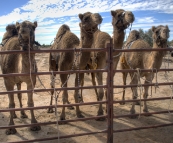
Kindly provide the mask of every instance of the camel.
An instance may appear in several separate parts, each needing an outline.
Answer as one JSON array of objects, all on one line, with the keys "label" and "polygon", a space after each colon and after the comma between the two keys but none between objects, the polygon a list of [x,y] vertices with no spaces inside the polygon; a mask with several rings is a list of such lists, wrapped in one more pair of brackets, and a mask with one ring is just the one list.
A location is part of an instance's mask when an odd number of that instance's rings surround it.
[{"label": "camel", "polygon": [[[76,48],[78,47],[80,42],[78,37],[73,33],[71,31],[68,25],[64,24],[59,28],[59,29],[56,35],[55,41],[54,42],[50,49],[67,49]],[[74,62],[74,53],[70,51],[71,52],[51,52],[49,56],[49,71],[56,71],[61,70],[59,71],[71,70],[75,63]],[[66,87],[67,87],[68,74],[60,74],[61,86]],[[67,90],[63,90],[63,104],[70,103],[68,100],[68,95]],[[65,107],[63,107],[62,112],[60,119],[62,119],[63,120],[65,116]],[[50,105],[52,105],[52,103],[54,91],[51,91],[51,96]],[[48,113],[52,113],[54,109],[50,108],[48,109]],[[56,74],[52,75],[51,76],[51,80],[55,78],[56,76]],[[54,84],[51,84],[52,89],[53,88],[55,87]]]},{"label": "camel", "polygon": [[[24,51],[22,50],[29,51],[25,54],[9,54],[1,55],[1,66],[2,72],[3,74],[16,73],[28,73],[28,71],[35,72],[36,72],[35,55],[36,54],[32,54],[28,55],[30,50],[33,49],[33,45],[35,40],[35,29],[37,26],[37,22],[32,23],[29,21],[23,21],[22,23],[16,22],[16,25],[8,25],[6,28],[6,32],[3,37],[3,45],[1,49],[1,51],[14,50],[19,50]],[[27,84],[27,90],[33,90],[35,86],[36,82],[36,77],[35,75],[32,75],[28,76],[17,76],[13,77],[9,76],[10,77],[4,77],[4,83],[7,91],[12,91],[14,90],[14,86],[17,85],[17,89],[20,90],[21,88],[21,83],[24,82]],[[14,98],[14,94],[9,92],[8,96],[9,100],[9,108],[15,108]],[[32,107],[34,106],[33,97],[33,93],[28,93],[28,107]],[[17,117],[16,116],[14,111],[10,111],[10,119],[9,126],[14,125],[13,117]],[[10,128],[6,130],[6,135],[13,134],[14,134],[18,131],[13,127]],[[31,115],[31,123],[37,123],[37,121],[35,118],[33,108],[31,111],[30,109]],[[41,127],[37,125],[29,128],[33,131],[37,131],[41,129]],[[22,94],[18,94],[19,102],[20,102],[20,106],[22,109],[21,95]],[[24,111],[21,111],[21,116],[23,117],[27,117],[27,116]]]},{"label": "camel", "polygon": [[[81,22],[79,23],[80,29],[80,42],[79,40],[76,35],[75,35],[71,32],[69,27],[66,25],[62,25],[58,31],[54,42],[52,46],[51,45],[51,49],[56,49],[79,48],[91,48],[91,44],[92,46],[94,32],[98,30],[98,24],[102,23],[102,19],[101,17],[98,13],[94,13],[86,12],[86,13],[78,15]],[[78,59],[74,64],[74,58],[76,58],[73,52],[68,52],[64,53],[50,53],[49,64],[49,70],[51,71],[55,71],[59,70],[61,71],[78,69],[80,70],[84,70],[90,58],[90,52],[83,52],[79,55]],[[84,81],[84,74],[82,73],[80,74],[76,74],[75,83],[75,87],[79,86],[77,85],[83,86]],[[74,93],[75,103],[78,103],[83,101],[83,99],[79,92],[80,91],[76,89]],[[63,74],[59,76],[61,80],[61,85],[63,85],[63,87],[67,87],[67,74]],[[63,104],[69,104],[67,90],[63,90]],[[77,107],[76,105],[76,114],[78,118],[80,118],[84,117],[81,112],[78,105]],[[60,120],[65,120],[65,107],[63,107],[62,110],[60,117]],[[47,112],[53,112],[53,108],[49,108]],[[51,98],[50,105],[52,105],[52,96]],[[53,79],[55,75],[54,75],[50,78]],[[52,88],[54,88],[53,84],[52,86],[51,84]],[[53,91],[51,93],[53,96]]]},{"label": "camel", "polygon": [[[152,70],[156,72],[156,70],[160,69],[164,55],[166,54],[166,51],[158,51],[144,52],[140,51],[142,52],[128,52],[124,53],[124,62],[122,62],[120,63],[124,65],[120,67],[130,69],[154,69]],[[156,27],[154,26],[151,27],[153,34],[152,33],[153,43],[153,48],[167,48],[167,41],[169,37],[169,33],[170,31],[167,25],[166,26],[160,25]],[[130,85],[137,84],[140,77],[145,77],[144,85],[145,84],[151,83],[154,77],[154,72],[140,72],[140,74],[136,74],[130,73],[130,75],[132,79],[130,83]],[[132,45],[131,43],[130,49],[152,49],[152,47],[150,47],[148,43],[141,39],[140,39],[133,41]],[[133,87],[131,88],[133,93],[131,98],[135,99],[138,97],[137,88],[138,87]],[[145,86],[144,89],[143,98],[146,99],[147,99],[149,86]],[[135,102],[133,102],[130,112],[131,114],[135,114]],[[145,101],[144,100],[143,111],[144,112],[148,112],[147,102]],[[132,119],[134,117],[133,115]]]},{"label": "camel", "polygon": [[[133,43],[133,42],[137,40],[141,40],[140,33],[136,30],[132,30],[129,35],[127,39],[126,43],[125,43],[123,48],[125,49],[129,49]],[[120,65],[121,69],[129,69],[129,67],[126,63],[125,61],[125,57],[124,54],[126,53],[122,53],[122,55],[120,57]],[[126,85],[126,80],[128,73],[126,72],[122,72],[123,76],[123,84]],[[123,88],[123,92],[122,101],[124,101],[119,104],[123,105],[126,103],[124,102],[125,98],[125,88]],[[147,45],[145,46],[149,47],[149,45]],[[139,104],[139,102],[136,103]]]},{"label": "camel", "polygon": [[[130,11],[126,11],[122,9],[118,9],[114,11],[111,11],[112,18],[113,32],[113,48],[116,49],[120,49],[122,48],[125,35],[125,29],[126,29],[133,23],[135,18],[134,17],[133,13]],[[90,69],[104,69],[106,68],[106,64],[107,56],[106,52],[92,52],[91,55],[90,62],[89,60],[88,67]],[[94,34],[94,39],[93,41],[92,48],[106,48],[107,43],[110,42],[111,37],[110,36],[108,33],[97,30]],[[91,73],[93,86],[94,85],[96,85],[95,78],[96,77],[98,85],[103,85],[103,74],[102,72],[98,72],[95,77],[95,73]],[[104,91],[103,88],[102,88],[97,89],[99,90],[95,89],[95,92],[97,96],[97,100],[100,101],[102,100],[104,95]],[[119,52],[114,52],[113,55],[114,56],[113,63],[113,68],[116,70],[119,59]],[[103,115],[103,111],[102,104],[100,104],[99,107],[97,114],[99,117],[99,115]],[[104,120],[104,118],[100,118],[97,120]]]}]

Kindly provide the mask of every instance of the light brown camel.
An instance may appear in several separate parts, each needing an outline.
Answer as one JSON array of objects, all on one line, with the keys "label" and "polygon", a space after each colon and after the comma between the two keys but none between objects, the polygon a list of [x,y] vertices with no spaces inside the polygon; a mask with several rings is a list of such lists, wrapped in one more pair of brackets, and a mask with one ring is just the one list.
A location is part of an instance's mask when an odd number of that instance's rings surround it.
[{"label": "light brown camel", "polygon": [[[126,43],[125,43],[123,48],[126,49],[130,49],[130,48],[134,41],[138,40],[142,40],[140,36],[140,33],[136,30],[132,30],[129,35],[127,39]],[[123,69],[129,69],[129,67],[125,61],[125,57],[124,54],[126,53],[122,53],[120,59],[120,68]],[[126,72],[122,72],[123,76],[123,85],[126,85],[126,81],[128,73]],[[124,101],[125,99],[125,88],[123,88],[123,93],[122,100]],[[124,102],[122,102],[119,104],[123,105],[126,103]],[[145,43],[148,48],[150,46]],[[139,102],[136,103],[139,104]]]},{"label": "light brown camel", "polygon": [[[124,55],[124,62],[126,66],[121,66],[123,67],[127,67],[128,65],[128,69],[153,69],[153,71],[155,71],[161,67],[163,56],[165,55],[166,51],[156,51],[146,52],[142,51],[140,52],[125,52]],[[155,27],[154,25],[152,28],[153,35],[152,33],[153,41],[153,48],[167,48],[167,41],[169,37],[169,33],[170,31],[168,27],[169,26],[163,26],[162,25]],[[130,73],[132,80],[130,83],[130,85],[137,84],[140,77],[145,77],[145,81],[144,84],[148,84],[149,83],[153,80],[154,76],[154,72],[140,72],[140,76],[139,74]],[[134,41],[130,47],[130,49],[143,49],[145,48],[152,49],[149,45],[148,43],[141,39],[137,39],[139,40]],[[132,88],[133,96],[132,94],[133,99],[136,99],[138,95],[137,91],[137,87],[132,87],[131,90]],[[147,99],[148,95],[148,90],[149,86],[145,86],[144,89],[143,98],[146,99]],[[131,114],[135,114],[135,102],[133,102],[130,112]],[[145,101],[144,100],[143,111],[144,112],[148,112],[147,102]]]},{"label": "light brown camel", "polygon": [[[1,55],[1,66],[2,72],[3,74],[16,73],[28,73],[29,71],[34,72],[36,72],[35,55],[36,54],[30,54],[29,56],[29,52],[32,48],[33,50],[33,46],[35,39],[35,29],[37,26],[37,22],[32,23],[28,21],[23,21],[25,22],[19,23],[17,21],[15,26],[18,34],[16,34],[16,29],[15,31],[14,25],[8,26],[7,26],[6,30],[7,30],[3,38],[3,45],[4,45],[1,50],[1,51],[12,50],[22,50],[29,51],[25,54],[9,54]],[[8,91],[13,91],[15,86],[16,84],[19,91],[21,88],[21,83],[24,82],[27,84],[27,90],[33,90],[35,86],[36,82],[36,77],[35,75],[32,75],[28,76],[22,76],[4,77],[4,83],[7,90]],[[13,92],[8,94],[9,100],[9,108],[15,108],[14,96]],[[28,93],[28,107],[32,107],[34,106],[33,97],[33,93]],[[9,125],[14,125],[13,117],[15,117],[16,116],[14,111],[10,111],[10,120]],[[12,127],[6,130],[6,134],[14,134],[16,133],[16,129]],[[31,123],[37,123],[37,120],[35,119],[34,112],[33,110],[30,110],[31,114]],[[41,129],[41,127],[36,125],[29,128],[33,131],[36,131]],[[20,103],[20,107],[22,107],[21,96],[21,94],[18,94],[19,99]],[[22,112],[21,110],[22,117],[27,117],[23,110]],[[8,35],[12,34],[7,32],[11,32],[14,33],[10,36]]]},{"label": "light brown camel", "polygon": [[[50,49],[69,49],[76,48],[78,47],[80,42],[78,37],[73,33],[71,31],[68,25],[63,24],[59,29],[56,35],[56,37],[53,44]],[[59,71],[73,70],[75,65],[74,60],[74,55],[73,51],[69,51],[71,52],[54,52],[50,53],[49,60],[49,71],[56,71],[61,70]],[[61,84],[61,86],[66,87],[67,87],[68,75],[69,74],[60,74]],[[67,90],[63,90],[63,104],[69,103],[68,99],[68,95]],[[65,107],[64,109],[63,107],[62,112],[60,119],[62,119],[63,120],[65,116]],[[51,91],[51,95],[50,105],[52,105],[54,91]],[[48,113],[52,113],[53,112],[53,108],[49,108],[48,111]],[[54,80],[54,79],[56,76],[56,74],[52,75],[51,76],[51,80]],[[54,88],[54,84],[51,84],[51,87]]]},{"label": "light brown camel", "polygon": [[[6,27],[6,31],[3,36],[1,46],[2,44],[2,48],[4,48],[4,45],[8,42],[6,41],[10,40],[10,38],[14,38],[13,37],[18,35],[18,32],[16,26],[13,24],[8,25]],[[18,93],[18,98],[20,106],[21,109],[23,105],[22,104],[22,94],[20,93]],[[27,118],[28,117],[25,113],[23,109],[21,112],[20,110],[21,114],[21,118]],[[17,89],[20,90],[21,90],[21,83],[16,83]],[[13,118],[17,118],[17,116],[16,115],[14,111]]]},{"label": "light brown camel", "polygon": [[[77,47],[82,48],[91,48],[92,42],[93,42],[94,32],[98,30],[98,25],[102,22],[102,18],[101,17],[98,13],[94,13],[86,12],[86,13],[78,15],[81,22],[79,23],[80,31],[80,45]],[[58,67],[60,71],[65,70],[71,70],[74,60],[74,54],[73,52],[69,52],[68,56],[65,57],[68,59],[62,58],[58,55],[60,54],[54,55],[54,59],[52,54],[50,57],[50,68],[51,66],[50,70],[58,70]],[[90,58],[90,52],[82,52],[79,57],[78,63],[77,61],[75,64],[74,70],[75,69],[77,69],[84,70]],[[61,39],[62,40],[57,40],[60,39],[58,35],[54,43],[59,43],[59,46],[57,47],[57,46],[53,44],[52,47],[56,48],[63,48],[60,44],[61,42],[63,46],[64,43],[68,44],[66,48],[76,48],[78,44],[79,44],[76,36],[74,36],[76,40],[76,41],[71,40],[72,39],[68,36],[66,36],[66,39],[70,39],[69,40],[65,40],[66,42],[63,41],[63,35]],[[83,73],[81,74],[76,74],[75,83],[75,87],[77,87],[79,85],[83,86],[84,81],[84,75]],[[77,103],[81,101],[79,100],[83,100],[79,94],[79,90],[76,89],[74,93],[75,103]],[[64,91],[63,94],[63,103],[69,103],[67,91]],[[81,112],[78,105],[77,107],[76,105],[76,114],[78,118],[80,118],[84,117]],[[65,120],[65,108],[63,108],[62,111],[60,118],[60,120]],[[62,85],[67,79],[67,75],[65,75],[61,78],[62,81]],[[67,29],[67,34],[70,33],[72,33],[68,30]],[[50,109],[47,111],[51,112],[54,110]],[[51,98],[50,104],[52,104],[52,100]],[[68,63],[68,68],[63,66],[67,66]],[[66,84],[63,86],[67,86],[67,82]],[[70,28],[65,28],[68,29]]]},{"label": "light brown camel", "polygon": [[[102,20],[101,16],[97,13],[91,14],[93,13],[87,12],[83,14],[79,14],[79,17],[81,21],[79,24],[80,28],[81,35],[80,42],[80,47],[75,35],[73,38],[68,35],[68,33],[71,33],[68,26],[68,28],[66,28],[67,34],[66,39],[63,40],[63,34],[57,34],[55,42],[54,41],[55,45],[53,43],[52,48],[62,48],[64,47],[60,45],[68,44],[67,45],[66,47],[63,48],[75,48],[78,46],[80,48],[91,48],[93,37],[94,32],[97,30],[97,26],[102,22]],[[50,65],[52,65],[52,67],[50,66],[51,67],[50,70],[58,70],[58,67],[60,71],[67,70],[71,70],[74,63],[74,53],[72,52],[68,52],[68,54],[61,54],[66,57],[64,58],[58,54],[56,56],[55,54],[50,56],[51,57],[50,61]],[[79,70],[85,69],[86,66],[90,58],[90,52],[83,52],[79,57],[79,58],[75,64],[74,67],[74,69],[81,69]],[[76,74],[75,83],[75,87],[79,86],[79,85],[83,86],[84,74]],[[75,100],[76,104],[77,103],[83,100],[82,96],[79,95],[79,90],[75,90],[74,96]],[[63,103],[69,103],[68,99],[68,95],[66,90],[64,90],[63,95]],[[81,113],[79,106],[76,106],[76,114],[78,118],[80,118],[84,117]],[[59,78],[61,78],[61,82],[62,84],[65,83],[64,86],[65,88],[67,85],[68,84],[64,82],[67,80],[67,75],[64,75]],[[60,120],[65,120],[65,108],[63,108],[62,111],[60,118]],[[54,110],[50,109],[49,108],[48,112],[52,112]],[[52,97],[50,103],[51,105],[52,103]],[[58,46],[56,43],[59,43]],[[68,64],[68,68],[67,66]]]},{"label": "light brown camel", "polygon": [[[133,13],[130,11],[126,11],[122,9],[118,9],[114,11],[111,11],[112,18],[113,32],[113,48],[116,49],[120,49],[122,48],[125,35],[125,29],[127,29],[133,22],[135,18],[134,17]],[[88,63],[88,67],[91,69],[104,69],[106,68],[106,64],[107,56],[106,52],[92,52],[91,55],[90,62]],[[94,34],[94,40],[92,46],[92,48],[106,48],[106,44],[109,42],[110,42],[111,37],[110,36],[108,33],[97,30]],[[103,85],[103,74],[102,72],[98,72],[95,77],[95,73],[91,73],[92,77],[92,81],[93,85],[96,85],[95,78],[96,77],[98,85]],[[95,91],[97,96],[97,100],[100,101],[102,100],[104,95],[104,91],[103,88],[98,88],[98,90],[95,89]],[[121,53],[115,52],[113,54],[114,57],[113,62],[113,68],[115,69],[117,68],[117,64],[119,60],[119,54]],[[102,104],[100,104],[99,107],[98,111],[98,115],[103,115],[103,111]],[[105,119],[101,118],[97,120],[103,120]]]}]

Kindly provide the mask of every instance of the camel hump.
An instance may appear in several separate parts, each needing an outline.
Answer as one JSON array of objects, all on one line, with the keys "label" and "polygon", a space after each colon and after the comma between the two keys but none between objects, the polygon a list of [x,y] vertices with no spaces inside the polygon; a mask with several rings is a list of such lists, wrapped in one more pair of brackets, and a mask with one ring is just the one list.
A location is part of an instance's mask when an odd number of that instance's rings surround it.
[{"label": "camel hump", "polygon": [[70,31],[70,27],[68,25],[64,24],[62,25],[61,25],[57,33],[56,38],[58,38],[62,36],[68,31]]},{"label": "camel hump", "polygon": [[68,48],[77,48],[79,46],[80,42],[79,38],[73,33],[69,31],[70,32],[67,32],[64,36],[63,41],[64,49],[65,47]]},{"label": "camel hump", "polygon": [[6,31],[3,36],[2,41],[10,38],[14,36],[18,35],[18,33],[15,25],[14,24],[10,24],[6,26]]}]

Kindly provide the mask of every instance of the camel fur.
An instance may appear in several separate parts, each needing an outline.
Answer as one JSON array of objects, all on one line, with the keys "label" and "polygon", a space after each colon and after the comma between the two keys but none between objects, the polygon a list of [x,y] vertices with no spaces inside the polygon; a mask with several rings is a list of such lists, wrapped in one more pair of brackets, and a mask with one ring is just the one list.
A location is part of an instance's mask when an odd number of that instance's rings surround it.
[{"label": "camel fur", "polygon": [[[132,12],[123,10],[124,9],[118,9],[114,11],[111,11],[112,18],[113,32],[113,48],[116,49],[120,49],[122,48],[125,35],[125,34],[124,30],[130,26],[130,24],[132,24],[135,18]],[[90,56],[90,60],[88,64],[89,69],[106,69],[106,65],[107,57],[108,56],[106,52],[92,52]],[[94,33],[94,39],[92,44],[92,48],[106,48],[108,42],[110,42],[111,38],[109,34],[105,32],[98,30]],[[94,85],[96,85],[95,78],[96,77],[98,85],[103,85],[103,73],[101,72],[97,72],[99,73],[91,73],[93,86]],[[104,95],[104,91],[103,88],[94,89],[97,96],[97,100],[100,101],[102,100]],[[117,68],[117,64],[119,60],[118,52],[114,52],[113,55],[113,56],[117,56],[113,59],[113,68],[115,69]],[[98,113],[97,111],[98,115],[103,115],[103,111],[102,104],[100,104],[99,106]],[[103,120],[105,119],[101,118],[97,120]]]},{"label": "camel fur", "polygon": [[[102,18],[101,17],[98,13],[93,13],[87,12],[83,14],[79,14],[79,18],[81,22],[79,23],[81,36],[80,37],[80,42],[79,39],[75,35],[70,32],[70,28],[66,25],[66,26],[63,25],[59,30],[56,36],[55,42],[54,43],[51,47],[51,49],[57,49],[64,48],[62,49],[73,48],[91,48],[91,44],[92,46],[94,32],[97,30],[97,26],[102,22]],[[49,65],[49,70],[56,70],[54,71],[61,70],[59,71],[70,70],[75,69],[84,70],[90,58],[90,52],[84,52],[79,55],[78,59],[74,64],[74,60],[75,56],[73,52],[67,52],[65,53],[51,53],[50,56],[49,61],[50,67]],[[84,80],[84,74],[82,73],[80,74],[76,74],[75,83],[75,87],[80,86],[78,85],[83,86]],[[78,103],[83,101],[82,94],[82,90],[80,96],[79,90],[76,89],[74,93],[75,102]],[[63,74],[64,75],[60,75],[62,86],[64,83],[64,87],[67,87],[67,75]],[[68,105],[69,103],[68,98],[68,94],[66,90],[64,90],[63,93],[63,104],[67,103]],[[80,118],[84,117],[81,113],[79,106],[76,106],[76,114],[78,118]],[[61,115],[59,120],[65,120],[65,109],[63,106]],[[53,112],[53,110],[49,108],[48,112]],[[63,34],[59,34],[62,33],[59,31],[65,31],[67,32],[62,32]],[[52,97],[50,103],[51,105],[52,103]],[[65,30],[60,30],[63,29]],[[53,96],[53,91],[52,94]]]},{"label": "camel fur", "polygon": [[[123,48],[126,49],[130,49],[132,44],[137,40],[142,40],[140,36],[140,33],[136,30],[132,30],[129,35],[127,39],[126,43],[125,43]],[[129,67],[126,62],[125,57],[125,53],[122,53],[120,57],[120,68],[123,69],[129,69]],[[126,72],[122,72],[123,76],[123,84],[126,85],[126,80],[128,73]],[[124,102],[125,98],[125,88],[123,88],[123,92],[122,101],[124,101],[119,104],[123,105],[126,103]],[[147,46],[145,47],[149,47],[150,46],[146,44],[148,43],[143,43]]]},{"label": "camel fur", "polygon": [[[28,71],[35,72],[36,72],[35,55],[36,54],[30,54],[27,52],[33,48],[33,44],[35,40],[35,29],[37,26],[37,22],[32,23],[28,21],[24,21],[21,23],[16,22],[16,25],[8,25],[6,28],[6,32],[3,37],[3,42],[2,40],[3,45],[1,49],[1,51],[14,50],[20,50],[22,51],[26,49],[27,53],[21,54],[7,54],[1,55],[1,61],[0,59],[2,72],[3,74],[16,73],[28,73]],[[21,88],[21,83],[24,82],[27,84],[27,90],[33,90],[35,86],[36,82],[36,76],[32,74],[31,78],[30,76],[12,76],[4,77],[4,83],[7,91],[13,91],[15,86],[16,84],[19,91]],[[13,93],[9,93],[8,95],[9,99],[9,108],[15,108],[14,98],[14,94]],[[33,107],[34,105],[33,97],[33,93],[28,93],[28,107]],[[14,125],[13,117],[17,117],[16,116],[14,111],[10,111],[10,120],[9,125]],[[16,129],[12,127],[6,130],[6,134],[14,134],[16,133]],[[37,120],[35,119],[34,112],[33,110],[30,110],[31,114],[31,123],[37,123]],[[33,131],[40,130],[41,128],[42,127],[36,125],[29,128]],[[20,106],[22,109],[21,95],[22,94],[18,94],[19,102],[20,102]],[[21,116],[23,117],[27,117],[27,116],[24,111],[21,111]]]},{"label": "camel fur", "polygon": [[[166,54],[166,51],[156,51],[146,52],[142,51],[140,52],[128,52],[124,53],[125,60],[122,64],[127,66],[121,66],[123,67],[127,67],[127,69],[154,69],[152,70],[156,72],[156,70],[160,69],[164,55]],[[167,41],[169,37],[169,33],[170,31],[167,25],[165,26],[160,25],[156,27],[154,25],[152,28],[153,35],[152,33],[153,42],[153,48],[167,48]],[[130,85],[137,84],[138,84],[139,76],[141,77],[145,77],[145,81],[144,84],[148,84],[148,83],[152,82],[152,81],[154,77],[154,72],[140,72],[140,75],[134,74],[135,73],[130,73],[131,79]],[[132,49],[151,49],[152,47],[150,47],[148,43],[141,39],[137,39],[139,40],[134,41],[132,45],[129,47]],[[133,93],[131,98],[135,99],[138,97],[137,88],[138,87],[133,87],[131,88]],[[148,95],[148,90],[149,86],[145,86],[144,89],[143,98],[146,99],[147,99]],[[135,102],[133,102],[130,112],[131,114],[135,114]],[[147,102],[145,101],[144,100],[143,111],[144,112],[148,112]]]}]

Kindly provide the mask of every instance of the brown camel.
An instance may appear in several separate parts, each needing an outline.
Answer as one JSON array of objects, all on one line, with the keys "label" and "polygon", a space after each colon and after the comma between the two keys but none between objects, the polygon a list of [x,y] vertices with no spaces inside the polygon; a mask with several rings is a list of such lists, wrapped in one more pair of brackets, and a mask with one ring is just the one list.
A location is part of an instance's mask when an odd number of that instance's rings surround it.
[{"label": "brown camel", "polygon": [[[130,48],[134,41],[138,40],[142,40],[140,36],[140,33],[136,30],[132,30],[130,33],[126,42],[124,45],[124,49],[130,49]],[[125,61],[125,57],[124,54],[126,53],[122,53],[122,54],[120,58],[120,63],[121,69],[129,69],[129,67],[126,63]],[[128,73],[126,72],[121,73],[123,74],[123,84],[126,85],[126,80]],[[125,99],[125,88],[123,88],[123,92],[122,101],[126,100]],[[124,102],[119,103],[122,105],[123,105],[126,103]],[[149,45],[145,45],[148,47],[149,47]],[[139,104],[139,102],[136,103]]]},{"label": "brown camel", "polygon": [[[30,54],[29,56],[29,52],[32,48],[33,50],[33,46],[35,39],[35,29],[37,26],[37,22],[32,23],[28,21],[25,21],[21,23],[16,22],[16,25],[8,25],[6,28],[6,33],[4,34],[3,41],[3,45],[1,49],[1,51],[14,50],[22,50],[29,51],[25,54],[9,54],[1,55],[1,66],[2,72],[3,74],[16,73],[28,73],[28,71],[32,72],[36,72],[35,55],[36,54]],[[8,91],[13,91],[15,86],[16,84],[19,91],[21,88],[21,83],[24,82],[27,84],[27,90],[33,90],[35,86],[36,82],[36,77],[35,75],[32,75],[28,76],[22,76],[4,77],[4,83],[7,90]],[[14,98],[14,94],[13,93],[9,93],[8,95],[9,99],[9,108],[15,108]],[[34,106],[33,97],[33,93],[31,92],[32,93],[28,93],[28,107],[32,107]],[[17,117],[16,116],[14,111],[10,111],[10,120],[9,125],[14,125],[13,117]],[[14,134],[16,133],[16,129],[12,127],[6,130],[6,134]],[[30,110],[31,114],[31,123],[37,123],[37,120],[35,119],[34,112],[33,110]],[[33,131],[36,131],[41,129],[41,127],[36,125],[29,128]],[[21,94],[17,94],[20,102],[20,107],[22,107],[21,96]],[[22,110],[21,113],[22,117],[26,117],[28,116]]]},{"label": "brown camel", "polygon": [[[140,51],[142,52],[128,52],[124,53],[124,62],[122,64],[126,65],[121,67],[126,67],[129,69],[154,69],[152,70],[156,72],[156,70],[160,69],[162,62],[163,56],[164,56],[166,52],[164,51],[158,51],[144,52]],[[167,41],[169,37],[169,33],[170,31],[168,27],[169,26],[163,26],[162,25],[155,27],[154,25],[152,28],[153,35],[152,33],[153,41],[153,48],[167,48]],[[130,83],[130,85],[134,84],[138,84],[139,78],[141,77],[145,77],[145,84],[151,83],[154,77],[154,72],[141,72],[137,74],[130,73],[132,80]],[[130,48],[133,49],[147,49],[145,48],[151,49],[151,48],[148,43],[141,39],[138,39],[131,44]],[[132,94],[133,99],[136,99],[138,95],[137,91],[137,87],[132,87],[131,90],[132,88],[133,96]],[[147,99],[148,95],[148,90],[149,86],[145,86],[144,89],[143,98],[146,99]],[[135,102],[133,102],[130,112],[131,114],[135,114]],[[148,112],[147,102],[145,101],[144,100],[143,112]]]},{"label": "brown camel", "polygon": [[[102,18],[101,17],[98,13],[93,13],[87,12],[83,14],[79,14],[79,17],[81,21],[79,24],[80,28],[81,35],[80,42],[76,35],[70,32],[70,28],[66,25],[62,25],[58,31],[54,42],[52,46],[51,45],[51,49],[57,49],[78,48],[91,48],[91,47],[93,40],[93,35],[96,30],[98,30],[97,26],[102,22]],[[90,52],[82,52],[79,56],[75,63],[74,60],[76,58],[73,52],[67,52],[65,53],[51,53],[49,58],[50,64],[49,68],[50,72],[52,70],[56,71],[59,69],[60,71],[77,69],[84,70],[90,58]],[[83,86],[84,74],[76,74],[75,83],[75,88],[79,85]],[[63,87],[67,87],[67,82],[66,82],[68,79],[66,74],[62,74],[61,76],[60,74],[61,83]],[[74,96],[75,100],[75,103],[78,103],[83,100],[81,95],[80,97],[79,92],[79,90],[75,90]],[[67,90],[63,90],[63,104],[66,104],[65,103],[69,104]],[[78,118],[80,118],[84,117],[81,113],[79,106],[76,106],[76,114]],[[62,112],[60,116],[60,120],[65,120],[65,107],[62,107]],[[48,112],[53,112],[52,108],[50,108],[49,110],[48,108]],[[52,105],[52,96],[51,98],[50,105]],[[55,77],[51,77],[52,80]],[[53,91],[51,94],[53,95]]]},{"label": "brown camel", "polygon": [[[122,9],[118,9],[114,11],[111,11],[112,18],[113,32],[113,48],[116,49],[120,49],[122,48],[125,35],[125,31],[124,30],[128,28],[133,22],[135,18],[134,17],[133,13],[130,11],[126,11]],[[107,56],[106,52],[92,52],[91,55],[90,62],[88,63],[88,67],[91,69],[102,69],[106,68],[106,62]],[[110,36],[108,33],[97,30],[94,34],[94,38],[92,46],[92,48],[106,48],[106,44],[109,42],[110,42],[111,37]],[[96,85],[95,78],[96,77],[98,85],[103,85],[103,74],[102,72],[98,72],[95,77],[95,73],[91,73],[93,86],[94,85]],[[96,88],[95,91],[97,96],[97,100],[99,101],[102,100],[104,95],[104,91],[103,88],[99,88],[97,92]],[[119,60],[119,54],[121,53],[115,52],[113,54],[114,57],[113,62],[113,68],[115,69],[117,68],[117,64]],[[100,104],[99,107],[98,111],[98,115],[103,115],[103,111],[102,104]],[[97,120],[103,120],[105,119],[101,118]]]},{"label": "brown camel", "polygon": [[[73,33],[71,31],[68,25],[63,24],[59,29],[56,35],[55,41],[51,47],[51,49],[67,49],[76,48],[78,47],[80,42],[78,37]],[[61,70],[59,71],[73,70],[74,64],[74,54],[71,50],[70,52],[54,52],[50,53],[49,60],[49,71],[56,71]],[[66,74],[61,74],[60,76],[61,82],[61,86],[66,87],[67,87],[68,75]],[[69,103],[68,99],[68,95],[67,90],[63,90],[63,104]],[[60,119],[62,120],[65,119],[65,107],[63,107]],[[50,105],[52,105],[52,103],[54,91],[52,91],[51,93],[52,97],[51,95]],[[48,109],[48,113],[52,113],[54,109],[50,108]],[[51,80],[53,80],[55,78],[56,74],[52,75],[51,76]],[[54,88],[54,84],[51,84],[51,87]]]},{"label": "brown camel", "polygon": [[[3,36],[1,46],[2,44],[2,48],[3,48],[7,41],[11,39],[9,38],[13,38],[13,37],[18,35],[18,32],[15,25],[13,24],[9,25],[6,26],[6,31]],[[21,101],[22,97],[21,93],[18,93],[18,99],[20,104],[20,108],[22,108],[23,104],[22,106],[22,99]],[[23,109],[21,112],[20,110],[21,114],[21,118],[27,118],[28,117],[25,113]],[[21,83],[17,83],[16,85],[18,90],[21,90]],[[15,113],[14,111],[13,118],[17,118],[16,114]]]}]

